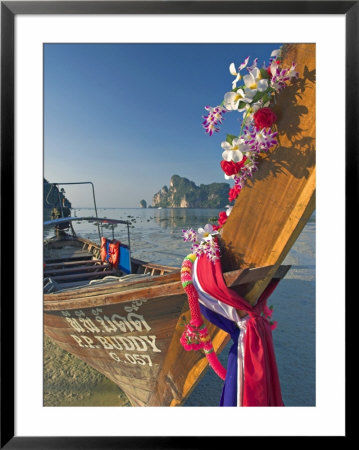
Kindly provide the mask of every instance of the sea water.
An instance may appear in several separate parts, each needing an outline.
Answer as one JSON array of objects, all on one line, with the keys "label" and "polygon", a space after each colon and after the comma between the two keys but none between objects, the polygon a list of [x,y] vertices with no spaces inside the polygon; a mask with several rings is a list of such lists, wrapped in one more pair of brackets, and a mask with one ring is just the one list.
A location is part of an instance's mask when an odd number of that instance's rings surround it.
[{"label": "sea water", "polygon": [[[292,266],[269,299],[268,304],[274,306],[273,320],[278,322],[277,328],[272,332],[284,404],[288,406],[315,406],[315,226],[315,212],[308,222],[283,263]],[[183,241],[182,230],[191,227],[196,229],[216,218],[220,209],[184,209],[98,208],[98,216],[130,221],[130,243],[132,256],[149,262],[180,267],[183,259],[190,251],[190,244]],[[211,369],[208,369],[183,406],[217,406],[220,400],[223,382]],[[98,228],[96,224],[76,221],[72,224],[77,234],[99,242]],[[113,231],[112,226],[102,228],[105,237],[112,238],[112,231],[117,239],[128,244],[127,226],[118,224]],[[79,208],[71,212],[79,217],[94,216],[94,209]],[[230,342],[219,357],[225,366]],[[50,234],[46,230],[45,237]]]}]

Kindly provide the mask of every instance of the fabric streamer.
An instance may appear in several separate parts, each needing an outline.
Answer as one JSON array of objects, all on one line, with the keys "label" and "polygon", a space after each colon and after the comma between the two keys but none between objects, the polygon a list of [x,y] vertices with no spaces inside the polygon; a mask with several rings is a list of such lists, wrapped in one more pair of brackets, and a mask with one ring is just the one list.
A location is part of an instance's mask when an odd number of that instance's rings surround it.
[{"label": "fabric streamer", "polygon": [[[233,341],[229,354],[224,386],[220,406],[284,406],[282,401],[279,378],[273,345],[271,325],[262,313],[267,300],[279,282],[278,280],[272,281],[263,292],[255,306],[251,305],[237,293],[226,286],[223,278],[220,260],[212,261],[205,257],[199,257],[195,262],[191,276],[192,286],[201,302],[200,311],[209,321],[230,334]],[[237,309],[249,313],[243,320],[238,316]]]}]

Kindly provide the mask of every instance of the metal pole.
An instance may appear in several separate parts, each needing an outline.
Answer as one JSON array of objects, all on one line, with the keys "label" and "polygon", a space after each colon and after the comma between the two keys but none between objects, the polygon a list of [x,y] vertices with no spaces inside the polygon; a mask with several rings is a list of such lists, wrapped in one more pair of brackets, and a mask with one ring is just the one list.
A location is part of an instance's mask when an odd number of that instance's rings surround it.
[{"label": "metal pole", "polygon": [[[95,209],[96,218],[98,219],[97,209],[96,204],[95,195],[94,186],[92,182],[88,182],[92,185],[93,197]],[[101,244],[101,236],[99,222],[97,221],[98,230],[100,242]],[[103,234],[102,222],[101,224],[102,236]]]},{"label": "metal pole", "polygon": [[128,238],[128,243],[129,249],[130,251],[130,234],[129,227],[129,223],[127,223]]},{"label": "metal pole", "polygon": [[58,199],[61,212],[61,216],[62,218],[64,217],[62,203],[60,193],[59,188],[56,184],[56,186],[58,190]]},{"label": "metal pole", "polygon": [[[56,186],[61,185],[72,185],[87,184],[91,184],[92,186],[93,197],[94,203],[95,213],[97,220],[98,218],[97,208],[96,204],[95,195],[94,186],[92,182],[69,182],[65,183],[50,183]],[[98,221],[97,223],[99,236],[100,241],[101,243],[101,234],[100,229]],[[60,201],[61,213],[62,211],[62,206]],[[102,225],[101,223],[102,234],[103,236],[103,232]],[[63,212],[62,215],[63,217]]]}]

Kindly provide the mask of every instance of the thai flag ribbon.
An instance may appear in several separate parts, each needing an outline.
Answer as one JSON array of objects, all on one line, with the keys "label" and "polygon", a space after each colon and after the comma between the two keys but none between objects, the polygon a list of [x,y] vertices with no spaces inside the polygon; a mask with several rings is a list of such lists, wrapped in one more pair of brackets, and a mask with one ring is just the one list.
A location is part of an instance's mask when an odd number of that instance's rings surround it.
[{"label": "thai flag ribbon", "polygon": [[[267,299],[278,284],[277,280],[271,282],[264,291],[258,300],[256,306],[251,305],[237,293],[226,286],[223,278],[220,260],[213,262],[204,257],[200,257],[194,263],[192,276],[193,284],[197,291],[201,307],[201,313],[210,321],[230,334],[233,342],[229,354],[227,366],[227,372],[221,399],[221,406],[284,406],[282,399],[279,378],[275,356],[271,328],[269,322],[261,314]],[[239,317],[237,310],[247,311],[248,315],[243,320]]]}]

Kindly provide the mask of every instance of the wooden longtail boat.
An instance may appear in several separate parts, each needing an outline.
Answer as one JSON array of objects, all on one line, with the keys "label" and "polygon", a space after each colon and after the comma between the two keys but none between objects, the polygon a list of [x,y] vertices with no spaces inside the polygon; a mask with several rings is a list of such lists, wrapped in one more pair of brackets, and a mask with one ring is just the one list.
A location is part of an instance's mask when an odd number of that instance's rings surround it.
[{"label": "wooden longtail boat", "polygon": [[[60,229],[55,237],[44,242],[44,332],[62,348],[83,360],[118,385],[127,396],[133,406],[178,406],[184,402],[207,367],[207,360],[201,351],[185,351],[180,343],[184,323],[190,320],[187,298],[181,285],[179,268],[149,264],[131,257],[131,274],[127,275],[122,270],[113,270],[100,257],[100,245]],[[299,78],[279,95],[274,108],[278,116],[279,147],[263,156],[252,182],[240,194],[222,232],[221,241],[223,275],[226,283],[254,304],[272,278],[282,278],[289,267],[281,264],[315,208],[315,44],[292,44],[284,46],[283,61],[287,66],[296,60]],[[227,344],[229,337],[225,332],[206,322],[215,349],[218,354]],[[70,229],[74,218],[64,218],[57,221],[57,226],[66,222]]]}]

